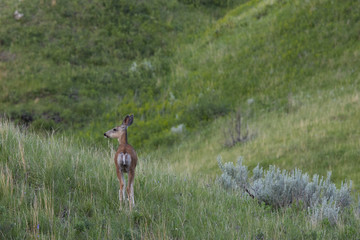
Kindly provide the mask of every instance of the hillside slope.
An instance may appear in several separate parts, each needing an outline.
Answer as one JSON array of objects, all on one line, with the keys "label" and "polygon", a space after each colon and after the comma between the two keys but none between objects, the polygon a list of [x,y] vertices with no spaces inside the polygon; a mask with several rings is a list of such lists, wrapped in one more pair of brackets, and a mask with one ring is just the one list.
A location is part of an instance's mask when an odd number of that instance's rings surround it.
[{"label": "hillside slope", "polygon": [[[208,8],[207,1],[91,1],[91,5],[80,1],[47,1],[7,1],[0,2],[0,100],[0,111],[23,123],[30,123],[33,129],[59,129],[84,139],[83,143],[60,134],[40,136],[2,121],[0,127],[0,238],[83,239],[87,238],[156,239],[354,239],[360,235],[359,218],[346,212],[339,225],[330,226],[328,222],[312,223],[305,212],[294,206],[287,209],[275,210],[221,189],[213,181],[219,171],[215,158],[220,154],[225,161],[235,161],[240,154],[247,166],[274,164],[290,170],[296,167],[310,173],[324,175],[330,170],[337,185],[344,179],[353,179],[355,189],[359,189],[360,182],[358,162],[360,145],[359,114],[359,5],[357,0],[336,1],[326,0],[302,1],[271,0],[233,1],[238,4],[219,21],[214,22],[226,9]],[[102,133],[115,125],[121,116],[133,112],[136,120],[129,130],[129,140],[141,154],[135,182],[136,209],[131,214],[126,208],[119,210],[117,181],[112,160],[114,150],[112,142],[102,139]],[[231,124],[229,113],[241,107],[244,124],[248,123],[251,137],[247,143],[225,148],[223,130]],[[25,17],[17,22],[12,15],[17,8]],[[185,127],[183,132],[173,133],[170,128],[181,124]],[[184,3],[205,3],[200,9]],[[96,148],[87,146],[85,142],[102,146]]]},{"label": "hillside slope", "polygon": [[262,113],[251,116],[255,108],[250,105],[246,111],[244,110],[242,116],[244,133],[248,127],[250,139],[244,143],[240,143],[230,148],[225,146],[225,142],[231,138],[227,133],[233,117],[218,119],[208,126],[200,130],[172,148],[161,148],[154,155],[176,168],[179,174],[188,173],[210,177],[220,173],[216,159],[219,155],[228,161],[236,161],[241,155],[246,165],[254,167],[258,164],[266,168],[270,163],[289,170],[299,168],[312,174],[319,173],[325,176],[328,171],[332,171],[332,179],[339,185],[344,179],[353,180],[355,189],[360,190],[359,164],[358,166],[360,144],[359,140],[360,132],[358,128],[360,104],[359,91],[352,88],[345,88],[327,92],[329,91],[319,92],[313,95],[302,94],[292,96],[288,105],[294,110],[290,113]]},{"label": "hillside slope", "polygon": [[[52,4],[39,1],[2,2],[0,22],[1,66],[1,100],[0,111],[15,120],[31,125],[35,129],[61,129],[102,145],[101,133],[116,124],[124,114],[132,113],[136,116],[133,134],[133,144],[139,148],[157,147],[164,144],[169,146],[182,137],[172,133],[171,128],[183,124],[191,132],[236,109],[240,106],[245,107],[248,99],[255,101],[254,115],[263,112],[292,112],[288,99],[301,93],[312,95],[320,90],[329,90],[345,86],[357,88],[359,59],[358,6],[356,1],[269,1],[227,1],[232,9],[220,21],[215,21],[228,9],[217,5],[218,1],[198,1],[201,6],[193,7],[190,1],[124,1],[99,2],[84,4],[79,1],[63,1]],[[18,22],[13,16],[15,9],[25,14]]]},{"label": "hillside slope", "polygon": [[[79,2],[50,4],[24,1],[19,5],[10,0],[2,2],[1,24],[1,97],[0,110],[9,114],[14,119],[20,119],[40,128],[50,129],[63,126],[66,131],[93,144],[106,146],[101,134],[118,123],[121,115],[135,113],[135,122],[129,131],[131,142],[137,149],[148,152],[159,149],[153,156],[176,165],[179,173],[204,173],[213,176],[219,171],[215,159],[220,154],[233,161],[241,154],[250,165],[273,163],[289,169],[299,167],[312,173],[332,171],[336,182],[348,178],[353,179],[355,188],[359,186],[358,166],[359,150],[358,109],[359,73],[359,6],[356,1],[256,1],[234,1],[233,9],[217,22],[212,21],[226,9],[212,8],[196,8],[176,1],[154,2],[112,2],[107,5],[100,1],[84,6]],[[254,137],[249,143],[229,149],[224,147],[223,130],[229,125],[228,114],[240,107]],[[14,9],[20,9],[26,16],[17,22],[12,15]],[[172,133],[171,128],[182,124],[186,128],[181,134]],[[151,44],[142,44],[151,35]],[[130,43],[122,45],[121,40]]]},{"label": "hillside slope", "polygon": [[241,108],[244,132],[249,125],[251,140],[244,144],[239,144],[230,149],[224,146],[226,139],[224,133],[231,124],[231,116],[219,118],[207,127],[199,129],[188,138],[171,149],[163,148],[159,150],[159,155],[167,162],[172,162],[180,172],[202,173],[207,176],[219,173],[216,161],[216,156],[221,155],[227,160],[235,161],[239,156],[243,156],[247,165],[255,166],[259,163],[266,167],[270,163],[290,170],[297,167],[314,174],[318,172],[325,176],[327,171],[332,171],[334,180],[339,184],[345,178],[353,180],[355,188],[359,189],[360,183],[358,163],[360,144],[358,140],[360,136],[359,125],[359,57],[360,42],[358,14],[359,6],[356,1],[250,1],[231,11],[204,34],[203,38],[179,50],[178,57],[173,64],[174,78],[172,91],[176,99],[185,107],[193,106],[187,113],[192,122],[207,118],[207,114],[212,113],[225,114],[223,109],[234,109]]},{"label": "hillside slope", "polygon": [[[198,6],[193,6],[192,1],[163,0],[137,1],[122,0],[118,1],[24,1],[16,2],[8,0],[0,2],[0,116],[6,115],[19,124],[25,124],[34,129],[59,130],[78,133],[92,122],[101,122],[104,129],[111,127],[122,116],[134,111],[142,122],[152,120],[162,114],[144,105],[149,101],[152,107],[162,108],[159,101],[162,92],[167,84],[165,79],[159,79],[164,75],[168,75],[169,69],[168,63],[173,53],[174,46],[186,42],[190,42],[212,22],[223,15],[229,5],[219,4],[211,5],[211,1],[206,1]],[[227,3],[234,4],[243,1],[235,0]],[[145,140],[145,133],[141,131],[140,136]],[[144,143],[139,136],[137,144]],[[16,20],[15,12],[22,15]],[[95,135],[100,136],[97,129]]]},{"label": "hillside slope", "polygon": [[292,111],[288,107],[288,101],[289,95],[303,92],[311,94],[321,90],[332,90],[340,87],[355,86],[359,78],[359,72],[357,67],[359,63],[359,34],[355,29],[360,28],[357,13],[359,9],[356,1],[345,1],[336,3],[332,1],[251,1],[240,6],[229,13],[209,30],[196,43],[187,45],[184,49],[179,49],[179,53],[172,66],[175,75],[171,83],[174,96],[185,105],[198,104],[198,108],[209,100],[208,105],[204,106],[204,116],[198,115],[199,120],[207,117],[205,108],[215,109],[218,105],[220,111],[224,106],[235,107],[244,103],[250,98],[254,99],[257,106],[264,111]]},{"label": "hillside slope", "polygon": [[[330,91],[340,88],[358,89],[359,43],[359,23],[357,14],[359,7],[356,1],[334,1],[250,1],[235,8],[222,19],[212,25],[192,42],[179,45],[175,54],[169,60],[169,74],[158,76],[158,82],[164,83],[163,90],[158,100],[152,101],[150,95],[142,105],[135,105],[130,101],[120,104],[121,110],[133,112],[142,119],[134,127],[134,142],[142,145],[155,146],[176,142],[179,136],[171,133],[170,129],[181,124],[185,125],[187,130],[191,132],[202,127],[220,116],[225,116],[239,107],[246,108],[248,100],[253,102],[253,116],[268,112],[289,113],[297,110],[291,106],[291,100],[294,95],[316,96],[318,91]],[[87,131],[90,134],[101,127],[103,123],[94,122]]]},{"label": "hillside slope", "polygon": [[224,191],[212,182],[197,181],[190,177],[180,177],[172,173],[172,169],[162,165],[150,158],[144,157],[140,159],[135,180],[135,199],[136,205],[134,211],[130,212],[126,206],[119,210],[118,193],[118,183],[112,159],[115,150],[102,150],[76,144],[66,137],[40,136],[21,130],[6,122],[0,122],[0,235],[2,239],[21,239],[25,238],[48,239],[208,239],[282,239],[286,238],[299,239],[352,239],[359,235],[360,223],[354,215],[346,213],[338,226],[330,226],[328,222],[311,222],[306,212],[299,210],[296,206],[283,210],[274,210],[249,199],[241,198],[238,194]]}]

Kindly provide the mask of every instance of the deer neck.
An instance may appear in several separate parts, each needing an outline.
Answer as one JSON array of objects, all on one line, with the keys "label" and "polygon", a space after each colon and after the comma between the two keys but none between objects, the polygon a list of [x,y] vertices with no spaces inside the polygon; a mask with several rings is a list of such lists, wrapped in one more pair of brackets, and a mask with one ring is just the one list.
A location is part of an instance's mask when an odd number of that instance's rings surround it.
[{"label": "deer neck", "polygon": [[127,144],[127,131],[126,131],[122,133],[118,139],[120,145],[123,144]]}]

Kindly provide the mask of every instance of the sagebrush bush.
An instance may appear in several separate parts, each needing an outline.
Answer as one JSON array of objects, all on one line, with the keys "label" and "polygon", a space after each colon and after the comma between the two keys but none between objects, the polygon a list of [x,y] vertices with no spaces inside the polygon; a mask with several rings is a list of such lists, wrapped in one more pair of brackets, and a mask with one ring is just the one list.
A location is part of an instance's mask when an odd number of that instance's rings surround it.
[{"label": "sagebrush bush", "polygon": [[322,203],[316,206],[310,208],[309,206],[308,211],[308,212],[310,216],[311,222],[313,225],[317,225],[318,223],[324,221],[322,220],[327,219],[331,225],[335,225],[337,223],[340,210],[340,206],[339,208],[336,203],[332,198],[327,201],[326,198],[322,198]]},{"label": "sagebrush bush", "polygon": [[298,169],[291,171],[281,170],[274,166],[270,166],[267,171],[258,165],[253,169],[253,175],[250,179],[247,167],[243,165],[241,156],[235,166],[232,162],[223,164],[220,157],[218,157],[219,166],[222,171],[222,175],[218,178],[218,182],[228,189],[240,190],[243,195],[248,195],[262,202],[275,208],[287,207],[292,204],[296,204],[304,209],[308,209],[311,216],[311,220],[315,223],[324,219],[328,219],[331,224],[336,224],[338,217],[338,212],[351,205],[351,190],[352,182],[342,182],[340,189],[336,188],[335,184],[331,182],[331,173],[329,171],[326,179],[315,174],[311,181],[308,174]]}]

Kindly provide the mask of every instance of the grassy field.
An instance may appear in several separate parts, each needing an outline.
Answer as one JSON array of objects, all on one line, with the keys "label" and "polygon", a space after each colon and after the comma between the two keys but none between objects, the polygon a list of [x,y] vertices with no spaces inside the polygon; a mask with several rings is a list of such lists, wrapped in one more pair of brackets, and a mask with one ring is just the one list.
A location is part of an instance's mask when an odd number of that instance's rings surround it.
[{"label": "grassy field", "polygon": [[[19,239],[27,238],[56,239],[313,239],[358,239],[360,224],[356,209],[349,209],[342,213],[339,223],[334,226],[325,221],[313,223],[307,213],[296,206],[276,210],[222,189],[214,180],[221,173],[216,160],[219,154],[226,163],[242,156],[249,169],[259,164],[265,168],[272,164],[287,170],[298,168],[305,172],[324,176],[332,170],[332,180],[339,186],[345,179],[353,181],[354,200],[360,188],[359,164],[360,150],[360,88],[359,3],[354,0],[335,1],[329,0],[302,1],[298,0],[241,0],[225,1],[211,0],[88,1],[19,1],[3,0],[0,6],[0,238]],[[129,141],[138,151],[140,158],[135,184],[136,210],[118,209],[118,184],[112,159],[118,142],[103,139],[103,133],[118,124],[122,116],[130,113],[135,115],[134,123],[129,129]],[[223,145],[227,137],[223,131],[231,125],[232,113],[241,108],[244,129],[249,126],[250,140],[230,148]],[[19,20],[13,19],[15,9],[25,15]],[[183,126],[183,131],[173,132],[172,127]]]},{"label": "grassy field", "polygon": [[25,238],[42,239],[196,239],[347,239],[355,239],[359,236],[360,220],[352,211],[343,212],[339,225],[331,226],[326,221],[314,223],[309,218],[306,211],[302,211],[295,206],[286,209],[274,210],[251,199],[241,198],[238,194],[225,191],[213,182],[191,176],[180,176],[176,174],[173,166],[167,166],[143,154],[140,159],[135,182],[135,195],[136,207],[131,213],[126,206],[119,210],[118,193],[118,184],[112,159],[115,150],[97,149],[79,145],[68,138],[50,135],[40,136],[25,132],[6,122],[1,122],[0,129],[1,142],[0,155],[1,160],[0,183],[0,235],[2,239],[21,239]]}]

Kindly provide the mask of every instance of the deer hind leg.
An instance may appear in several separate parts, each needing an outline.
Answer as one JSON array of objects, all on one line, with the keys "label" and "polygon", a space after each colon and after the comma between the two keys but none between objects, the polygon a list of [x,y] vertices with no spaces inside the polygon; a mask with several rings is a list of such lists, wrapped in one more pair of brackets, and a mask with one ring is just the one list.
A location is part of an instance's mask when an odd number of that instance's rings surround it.
[{"label": "deer hind leg", "polygon": [[120,184],[119,195],[120,207],[122,204],[123,200],[125,200],[125,190],[124,185],[125,187],[125,182],[123,174],[120,170],[117,169],[117,176]]},{"label": "deer hind leg", "polygon": [[134,180],[134,172],[130,171],[128,175],[128,179],[127,192],[129,204],[130,211],[131,211],[133,206],[135,205],[134,202],[134,190],[133,186]]}]

